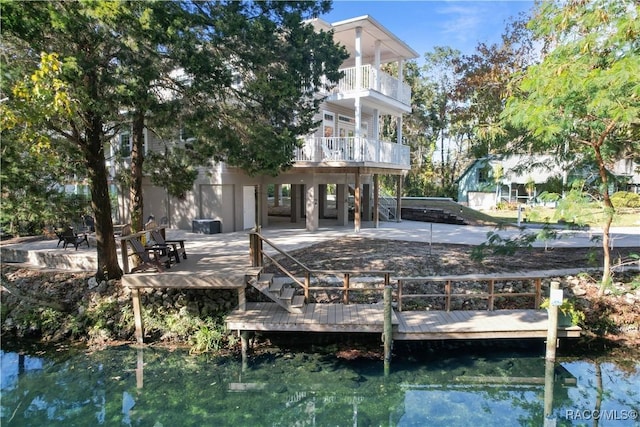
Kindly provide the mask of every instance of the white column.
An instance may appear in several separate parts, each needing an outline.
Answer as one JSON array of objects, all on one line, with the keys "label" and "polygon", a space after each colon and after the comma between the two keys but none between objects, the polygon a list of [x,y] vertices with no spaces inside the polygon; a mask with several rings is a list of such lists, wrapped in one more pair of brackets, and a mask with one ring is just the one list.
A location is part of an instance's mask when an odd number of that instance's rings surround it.
[{"label": "white column", "polygon": [[305,207],[306,217],[306,229],[309,231],[317,231],[319,224],[319,206],[318,202],[319,190],[318,185],[315,181],[311,181],[313,182],[308,183],[306,187]]},{"label": "white column", "polygon": [[[402,98],[403,66],[403,60],[398,60],[398,98],[400,99]],[[397,143],[402,145],[402,114],[397,119]]]},{"label": "white column", "polygon": [[375,140],[376,148],[375,161],[380,163],[380,144],[379,121],[379,110],[376,108],[374,108],[373,113],[373,122],[371,128],[371,135]]},{"label": "white column", "polygon": [[380,91],[380,48],[381,44],[380,40],[376,40],[375,42],[374,73],[375,81],[374,86],[375,90]]},{"label": "white column", "polygon": [[361,135],[361,115],[360,92],[362,88],[362,56],[361,45],[362,27],[356,27],[355,32],[355,57],[356,79],[356,94],[354,102],[355,128],[355,136],[358,142]]}]

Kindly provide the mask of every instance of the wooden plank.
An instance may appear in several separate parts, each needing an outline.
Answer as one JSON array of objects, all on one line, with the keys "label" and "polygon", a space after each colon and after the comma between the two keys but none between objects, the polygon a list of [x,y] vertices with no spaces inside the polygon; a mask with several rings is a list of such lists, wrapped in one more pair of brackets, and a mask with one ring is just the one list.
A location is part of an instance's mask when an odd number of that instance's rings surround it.
[{"label": "wooden plank", "polygon": [[[417,340],[449,339],[546,338],[547,318],[546,312],[539,310],[504,310],[490,311],[480,310],[454,312],[430,311],[395,312],[393,316],[395,328],[394,339]],[[310,304],[305,307],[305,312],[301,314],[288,313],[274,303],[247,303],[246,312],[234,311],[226,318],[229,329],[271,331],[331,332],[382,332],[382,307],[374,305]],[[575,337],[580,335],[580,327],[559,328],[558,337]]]}]

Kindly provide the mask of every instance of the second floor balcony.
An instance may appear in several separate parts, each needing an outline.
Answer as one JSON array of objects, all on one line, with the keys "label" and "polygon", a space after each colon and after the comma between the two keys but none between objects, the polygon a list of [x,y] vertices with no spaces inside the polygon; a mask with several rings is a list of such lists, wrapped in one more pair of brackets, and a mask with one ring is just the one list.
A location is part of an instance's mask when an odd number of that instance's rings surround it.
[{"label": "second floor balcony", "polygon": [[410,169],[410,147],[404,145],[370,138],[348,137],[306,137],[302,146],[294,150],[294,161],[299,162],[321,163],[326,162],[338,162],[345,166],[358,163],[383,164],[388,167],[404,169]]},{"label": "second floor balcony", "polygon": [[329,94],[354,94],[358,92],[372,90],[401,103],[407,106],[411,106],[411,89],[409,85],[396,78],[382,71],[376,69],[371,65],[364,65],[360,67],[362,81],[358,82],[357,75],[357,67],[352,67],[340,69],[344,74],[344,76],[333,89]]}]

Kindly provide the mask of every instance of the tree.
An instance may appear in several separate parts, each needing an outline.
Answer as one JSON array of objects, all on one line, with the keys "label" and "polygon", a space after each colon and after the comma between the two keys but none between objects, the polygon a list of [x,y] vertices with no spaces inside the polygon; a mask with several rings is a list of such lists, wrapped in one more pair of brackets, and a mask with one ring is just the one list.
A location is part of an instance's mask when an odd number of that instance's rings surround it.
[{"label": "tree", "polygon": [[510,78],[513,74],[523,72],[529,65],[534,63],[536,52],[531,31],[526,28],[527,17],[522,16],[509,22],[499,44],[487,45],[481,42],[477,45],[474,54],[464,55],[454,60],[455,69],[460,76],[456,83],[454,99],[462,106],[460,116],[474,128],[471,150],[475,157],[484,157],[514,148],[512,144],[522,138],[513,126],[503,127],[500,118],[508,93]]},{"label": "tree", "polygon": [[458,173],[463,166],[462,162],[466,155],[470,144],[471,128],[463,115],[459,114],[463,111],[462,104],[453,96],[460,76],[454,65],[460,60],[460,52],[449,47],[436,46],[433,51],[425,54],[426,61],[422,71],[426,74],[425,78],[432,89],[433,96],[432,102],[429,107],[432,130],[434,141],[439,148],[439,159],[434,158],[436,175],[439,179],[442,195],[448,195],[452,196],[456,193],[455,182]]},{"label": "tree", "polygon": [[[105,148],[124,125],[132,128],[133,150],[130,184],[134,210],[132,217],[140,223],[142,206],[141,191],[143,129],[165,121],[190,126],[196,137],[192,143],[167,152],[168,162],[156,162],[157,170],[163,171],[176,157],[188,160],[187,169],[210,158],[241,167],[250,173],[275,173],[291,165],[292,153],[298,137],[314,127],[313,117],[320,101],[315,95],[321,86],[321,76],[338,81],[338,67],[346,56],[345,50],[334,45],[331,33],[317,33],[302,19],[327,10],[329,2],[73,2],[21,2],[1,3],[3,41],[9,41],[17,48],[7,63],[25,63],[31,77],[22,81],[11,72],[16,89],[3,106],[3,111],[17,111],[21,121],[8,130],[27,145],[35,143],[24,130],[34,130],[45,144],[51,144],[55,136],[66,139],[81,156],[90,181],[92,205],[95,217],[98,260],[97,278],[120,278],[122,273],[117,261],[105,160]],[[184,184],[190,188],[196,175],[189,173],[183,177],[192,181]]]},{"label": "tree", "polygon": [[608,1],[604,0],[590,1],[571,0],[556,2],[544,2],[539,5],[529,26],[543,46],[541,62],[514,76],[513,92],[509,98],[503,116],[507,122],[525,128],[532,136],[530,148],[537,152],[555,152],[560,157],[582,158],[598,168],[600,194],[606,215],[604,223],[602,245],[604,253],[604,260],[601,295],[610,280],[610,227],[614,211],[609,194],[609,179],[612,162],[625,156],[638,155],[640,144],[636,133],[640,118],[640,6],[633,0]]},{"label": "tree", "polygon": [[[105,147],[117,129],[121,108],[118,77],[121,63],[117,57],[126,46],[127,38],[112,25],[121,13],[126,12],[128,4],[103,1],[93,2],[2,2],[1,7],[3,37],[16,47],[13,59],[31,66],[30,78],[15,82],[15,88],[5,107],[16,112],[21,121],[13,129],[15,136],[26,145],[51,144],[57,139],[64,139],[83,160],[90,185],[91,203],[95,222],[98,260],[96,278],[120,279],[122,272],[117,259],[108,187],[108,175],[105,162]],[[63,153],[67,146],[58,144],[55,151]],[[35,141],[29,136],[34,133],[41,137]],[[33,129],[27,134],[24,129]]]}]

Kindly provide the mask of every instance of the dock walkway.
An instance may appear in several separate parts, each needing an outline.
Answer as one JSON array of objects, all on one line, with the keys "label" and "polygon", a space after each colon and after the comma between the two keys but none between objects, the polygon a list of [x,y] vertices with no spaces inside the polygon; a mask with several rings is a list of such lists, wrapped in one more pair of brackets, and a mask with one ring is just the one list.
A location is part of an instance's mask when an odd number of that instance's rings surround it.
[{"label": "dock walkway", "polygon": [[[502,310],[488,311],[484,310],[434,311],[394,311],[392,315],[393,333],[393,340],[487,339],[522,338],[546,338],[548,321],[546,310],[532,310]],[[302,313],[289,313],[276,303],[246,303],[246,310],[235,310],[226,317],[227,329],[244,331],[280,332],[347,333],[382,333],[384,324],[383,306],[379,304],[306,304]],[[579,337],[581,328],[575,326],[558,328],[558,337]]]}]

